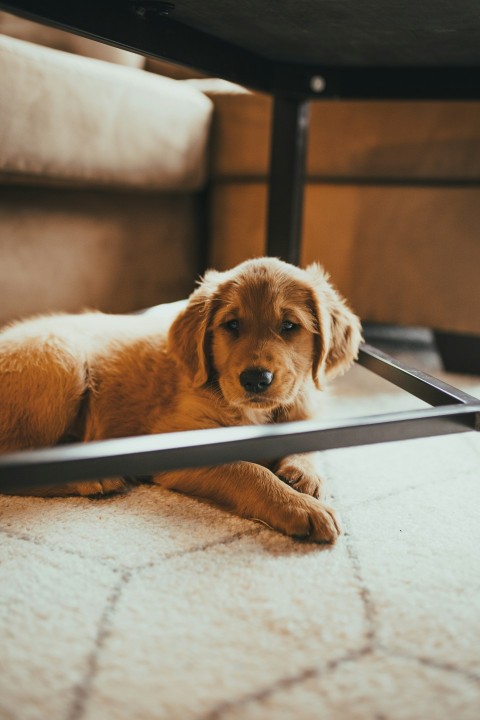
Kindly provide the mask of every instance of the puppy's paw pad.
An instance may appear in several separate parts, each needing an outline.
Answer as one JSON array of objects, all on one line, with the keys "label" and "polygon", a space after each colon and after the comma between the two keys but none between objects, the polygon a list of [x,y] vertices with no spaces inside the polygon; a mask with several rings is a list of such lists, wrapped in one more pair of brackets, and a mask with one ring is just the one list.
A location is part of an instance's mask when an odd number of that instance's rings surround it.
[{"label": "puppy's paw pad", "polygon": [[85,497],[103,497],[120,493],[128,493],[134,484],[128,479],[119,477],[112,477],[95,480],[82,481],[69,483],[62,486],[53,486],[42,493],[43,496],[68,496],[75,495]]},{"label": "puppy's paw pad", "polygon": [[[130,479],[119,477],[111,477],[109,478],[105,478],[92,482],[92,491],[82,494],[93,494],[105,496],[105,495],[118,494],[118,493],[123,494],[128,493],[132,488],[134,484]],[[98,489],[93,489],[94,487]]]}]

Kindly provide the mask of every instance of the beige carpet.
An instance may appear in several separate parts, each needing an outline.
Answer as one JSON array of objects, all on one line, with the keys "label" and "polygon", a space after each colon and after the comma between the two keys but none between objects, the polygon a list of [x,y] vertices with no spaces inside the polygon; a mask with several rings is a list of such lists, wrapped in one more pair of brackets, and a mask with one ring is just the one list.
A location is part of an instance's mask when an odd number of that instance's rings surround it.
[{"label": "beige carpet", "polygon": [[[0,720],[251,720],[478,720],[480,716],[480,436],[470,434],[326,452],[323,457],[330,495],[342,518],[345,534],[333,549],[293,541],[251,521],[241,520],[200,502],[156,488],[140,487],[127,496],[104,500],[0,497]],[[419,406],[418,402],[357,367],[329,392],[325,415],[358,415]],[[480,380],[452,378],[480,397]]]}]

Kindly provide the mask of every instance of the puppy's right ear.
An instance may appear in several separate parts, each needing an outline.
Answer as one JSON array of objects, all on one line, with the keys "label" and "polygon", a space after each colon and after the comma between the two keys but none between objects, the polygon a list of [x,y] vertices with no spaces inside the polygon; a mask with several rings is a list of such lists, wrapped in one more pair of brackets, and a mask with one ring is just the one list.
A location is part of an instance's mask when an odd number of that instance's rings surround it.
[{"label": "puppy's right ear", "polygon": [[173,323],[168,334],[167,349],[186,370],[195,387],[200,387],[208,381],[211,372],[210,359],[210,347],[209,328],[214,306],[215,294],[221,274],[214,271],[208,271],[198,287],[190,296],[187,307],[178,316]]}]

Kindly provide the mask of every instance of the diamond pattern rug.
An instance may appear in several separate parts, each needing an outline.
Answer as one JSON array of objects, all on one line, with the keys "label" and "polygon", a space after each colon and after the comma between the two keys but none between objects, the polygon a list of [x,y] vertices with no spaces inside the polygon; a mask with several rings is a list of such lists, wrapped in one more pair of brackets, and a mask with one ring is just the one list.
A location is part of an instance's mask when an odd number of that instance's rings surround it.
[{"label": "diamond pattern rug", "polygon": [[[375,720],[479,720],[480,709],[480,435],[467,434],[324,452],[322,457],[330,501],[339,511],[345,533],[333,548],[294,541],[252,521],[240,519],[207,504],[151,486],[140,486],[127,495],[100,500],[78,498],[56,499],[0,497],[0,719],[5,720]],[[418,407],[421,403],[360,368],[354,368],[325,395],[323,417],[353,416]],[[441,376],[480,397],[480,379]]]}]

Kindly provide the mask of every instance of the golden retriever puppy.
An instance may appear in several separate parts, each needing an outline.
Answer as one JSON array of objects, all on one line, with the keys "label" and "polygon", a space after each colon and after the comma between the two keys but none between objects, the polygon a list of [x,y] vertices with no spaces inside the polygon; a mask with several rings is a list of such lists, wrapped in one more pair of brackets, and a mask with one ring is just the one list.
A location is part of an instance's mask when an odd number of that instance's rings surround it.
[{"label": "golden retriever puppy", "polygon": [[[108,315],[100,313],[43,316],[14,324],[0,332],[0,452],[52,445],[70,440],[87,441],[151,433],[299,420],[311,418],[316,396],[324,381],[345,370],[355,360],[361,340],[361,324],[329,282],[327,274],[316,264],[303,270],[276,259],[262,258],[248,261],[227,272],[209,271],[188,301],[159,306],[139,315]],[[298,454],[267,463],[237,462],[224,466],[157,473],[153,480],[162,486],[208,499],[242,516],[256,518],[285,533],[319,542],[334,542],[340,531],[334,512],[322,502],[322,481],[309,454]],[[127,482],[118,477],[45,488],[40,494],[47,495],[107,493],[123,489]]]}]

